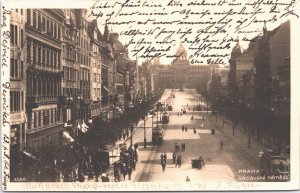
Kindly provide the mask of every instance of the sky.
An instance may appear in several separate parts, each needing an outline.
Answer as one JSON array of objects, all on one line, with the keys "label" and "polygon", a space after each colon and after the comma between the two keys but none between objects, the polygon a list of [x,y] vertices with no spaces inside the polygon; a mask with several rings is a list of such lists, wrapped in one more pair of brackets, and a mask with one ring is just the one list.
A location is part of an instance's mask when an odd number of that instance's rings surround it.
[{"label": "sky", "polygon": [[[268,30],[272,30],[291,17],[298,17],[299,11],[297,13],[293,0],[278,0],[276,4],[271,4],[266,0],[261,0],[261,4],[254,5],[254,0],[245,1],[241,0],[224,0],[205,0],[200,1],[190,0],[179,1],[167,0],[160,0],[152,1],[140,0],[104,1],[102,0],[93,2],[88,14],[90,19],[97,19],[100,30],[103,34],[104,24],[108,22],[109,29],[120,34],[119,39],[123,44],[129,44],[128,48],[130,58],[134,59],[138,56],[140,62],[146,59],[142,57],[147,55],[145,52],[147,47],[166,51],[147,52],[148,56],[152,56],[156,53],[165,54],[170,57],[161,56],[160,60],[162,64],[170,64],[174,58],[172,55],[174,55],[181,42],[186,49],[191,63],[200,63],[204,64],[208,63],[208,59],[216,60],[217,58],[222,59],[222,63],[227,64],[232,49],[238,38],[240,46],[246,50],[250,41],[246,41],[262,34],[265,19]],[[137,43],[142,39],[147,44],[141,44]],[[171,44],[161,44],[164,40]],[[139,50],[139,52],[133,52],[134,49]],[[211,47],[205,47],[209,43]],[[217,55],[225,57],[213,57]],[[203,57],[204,54],[210,57]],[[213,33],[219,30],[219,33]],[[151,36],[151,30],[154,31]],[[288,14],[286,10],[290,10]],[[162,24],[159,22],[166,22]],[[178,33],[179,29],[181,33]]]}]

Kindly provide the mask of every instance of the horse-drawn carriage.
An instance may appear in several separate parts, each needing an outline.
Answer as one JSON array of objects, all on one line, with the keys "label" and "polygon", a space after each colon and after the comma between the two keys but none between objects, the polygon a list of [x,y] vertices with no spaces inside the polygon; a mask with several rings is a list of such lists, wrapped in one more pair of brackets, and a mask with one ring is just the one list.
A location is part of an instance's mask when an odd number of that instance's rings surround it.
[{"label": "horse-drawn carriage", "polygon": [[200,155],[199,159],[190,160],[192,161],[192,168],[202,169],[205,165],[205,161],[204,160]]}]

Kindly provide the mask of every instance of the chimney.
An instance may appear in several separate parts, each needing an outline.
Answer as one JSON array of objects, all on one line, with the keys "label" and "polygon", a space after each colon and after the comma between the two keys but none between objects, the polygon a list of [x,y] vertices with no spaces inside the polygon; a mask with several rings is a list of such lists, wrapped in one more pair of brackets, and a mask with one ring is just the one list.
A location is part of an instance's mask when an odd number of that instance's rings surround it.
[{"label": "chimney", "polygon": [[266,20],[264,20],[263,34],[263,36],[266,36],[267,30],[266,24]]}]

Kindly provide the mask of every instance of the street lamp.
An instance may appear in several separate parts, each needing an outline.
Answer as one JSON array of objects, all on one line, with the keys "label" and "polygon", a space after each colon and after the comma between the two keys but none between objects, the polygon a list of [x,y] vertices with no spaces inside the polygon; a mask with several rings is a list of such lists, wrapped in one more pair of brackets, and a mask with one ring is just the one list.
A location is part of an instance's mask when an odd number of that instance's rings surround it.
[{"label": "street lamp", "polygon": [[235,131],[235,126],[234,113],[233,114],[234,110],[233,104],[234,106],[234,100],[232,100],[231,103],[231,108],[232,112],[231,112],[232,126],[232,135],[234,135]]},{"label": "street lamp", "polygon": [[145,127],[146,121],[146,114],[144,117],[144,147],[145,149],[147,147],[146,142],[147,144],[146,133],[146,125]]},{"label": "street lamp", "polygon": [[132,123],[131,122],[130,126],[131,135],[130,142],[131,147],[133,143],[133,131],[134,127]]},{"label": "street lamp", "polygon": [[[247,123],[248,127],[249,132],[248,130],[249,133],[248,134],[248,148],[251,148],[251,124],[250,126],[248,121],[248,125]],[[247,116],[249,120],[250,115],[251,116],[250,112],[251,108],[250,110],[251,107],[250,104],[247,104],[247,109],[246,109],[248,113],[246,114],[249,116]]]},{"label": "street lamp", "polygon": [[[78,117],[80,121],[79,123],[80,125],[80,129],[82,127],[82,123],[81,125],[82,119],[82,114],[81,110],[82,112],[82,108],[81,104],[83,99],[82,95],[78,94],[80,95],[77,95],[77,103],[79,103],[79,111],[77,108]],[[76,129],[76,135],[78,138],[78,126]]]}]

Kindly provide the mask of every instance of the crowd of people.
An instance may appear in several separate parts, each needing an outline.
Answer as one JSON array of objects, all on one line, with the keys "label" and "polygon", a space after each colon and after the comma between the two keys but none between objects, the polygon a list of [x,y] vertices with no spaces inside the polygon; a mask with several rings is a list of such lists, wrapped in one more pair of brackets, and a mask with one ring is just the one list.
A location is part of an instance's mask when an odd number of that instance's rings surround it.
[{"label": "crowd of people", "polygon": [[128,180],[131,180],[131,175],[133,170],[135,170],[136,166],[137,161],[138,163],[138,145],[136,144],[132,145],[134,146],[129,146],[127,149],[126,146],[121,149],[120,158],[120,160],[116,161],[114,164],[114,181],[117,182],[121,181],[122,180],[126,180],[126,176],[128,175]]}]

